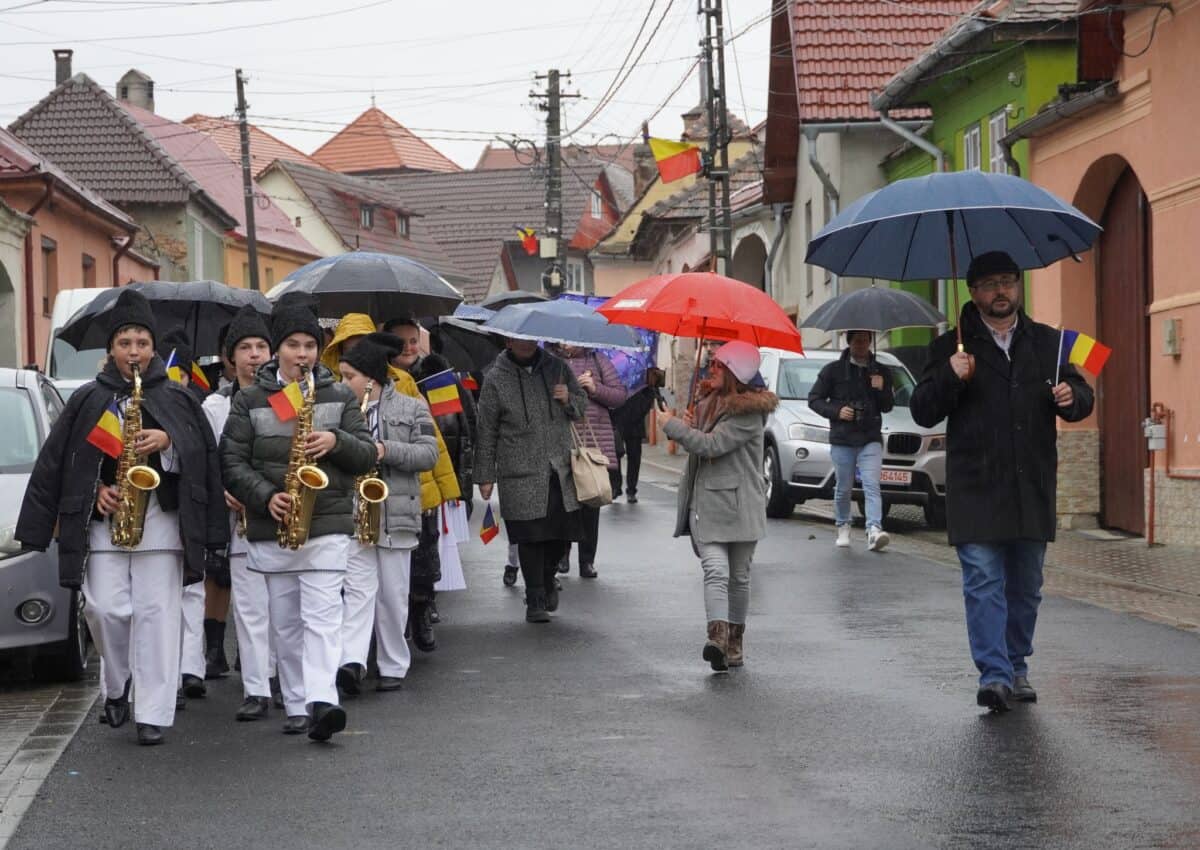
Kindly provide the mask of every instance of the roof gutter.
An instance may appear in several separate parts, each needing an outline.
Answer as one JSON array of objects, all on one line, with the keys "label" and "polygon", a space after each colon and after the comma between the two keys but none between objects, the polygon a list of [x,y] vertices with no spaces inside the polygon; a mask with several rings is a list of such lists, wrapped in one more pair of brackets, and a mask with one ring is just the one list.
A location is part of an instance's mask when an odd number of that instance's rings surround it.
[{"label": "roof gutter", "polygon": [[115,253],[112,260],[112,272],[111,283],[112,287],[117,287],[120,285],[119,276],[119,267],[120,261],[125,254],[133,247],[136,230],[129,232],[128,237]]},{"label": "roof gutter", "polygon": [[1019,141],[1043,134],[1059,123],[1096,106],[1115,101],[1120,95],[1117,81],[1109,81],[1087,92],[1053,104],[1045,108],[1032,117],[1012,128],[999,142],[1011,174],[1021,176],[1020,168],[1012,153],[1012,147]]},{"label": "roof gutter", "polygon": [[920,83],[923,77],[936,66],[988,28],[988,24],[972,18],[962,22],[961,26],[942,40],[935,44],[923,55],[891,79],[881,92],[872,96],[870,102],[872,108],[882,113],[890,109],[903,105],[905,100]]}]

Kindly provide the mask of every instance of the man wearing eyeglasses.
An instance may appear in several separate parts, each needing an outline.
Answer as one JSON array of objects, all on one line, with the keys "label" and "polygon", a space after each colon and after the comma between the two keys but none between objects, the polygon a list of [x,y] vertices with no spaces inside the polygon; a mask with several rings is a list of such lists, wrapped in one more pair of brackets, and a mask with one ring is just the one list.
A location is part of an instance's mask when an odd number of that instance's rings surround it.
[{"label": "man wearing eyeglasses", "polygon": [[1032,655],[1046,543],[1054,539],[1056,526],[1057,418],[1075,423],[1092,413],[1094,391],[1072,365],[1058,366],[1060,331],[1030,319],[1022,309],[1022,271],[1007,253],[990,251],[973,258],[966,275],[971,297],[959,316],[964,351],[958,351],[956,331],[946,333],[931,344],[929,362],[911,400],[910,411],[917,424],[930,427],[947,418],[947,525],[950,544],[956,547],[962,569],[967,629],[972,656],[980,673],[976,704],[997,713],[1010,710],[1010,700],[1037,702],[1037,693],[1029,683],[1027,658]]}]

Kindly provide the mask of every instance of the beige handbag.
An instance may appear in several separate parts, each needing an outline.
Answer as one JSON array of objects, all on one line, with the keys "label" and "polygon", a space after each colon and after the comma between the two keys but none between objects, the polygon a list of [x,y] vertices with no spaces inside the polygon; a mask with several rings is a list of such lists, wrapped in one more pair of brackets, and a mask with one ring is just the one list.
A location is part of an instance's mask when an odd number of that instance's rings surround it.
[{"label": "beige handbag", "polygon": [[598,448],[598,442],[589,422],[585,420],[586,431],[593,446],[585,445],[575,424],[571,424],[573,443],[571,454],[571,471],[579,503],[596,509],[612,503],[612,489],[607,467],[608,459]]}]

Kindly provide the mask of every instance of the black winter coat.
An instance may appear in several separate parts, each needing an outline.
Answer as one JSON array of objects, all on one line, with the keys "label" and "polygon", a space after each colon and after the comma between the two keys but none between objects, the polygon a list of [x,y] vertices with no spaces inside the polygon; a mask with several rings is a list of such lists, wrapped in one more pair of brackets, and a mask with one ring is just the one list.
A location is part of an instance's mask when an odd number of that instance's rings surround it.
[{"label": "black winter coat", "polygon": [[931,344],[929,362],[911,400],[910,409],[915,422],[928,428],[947,417],[947,516],[949,541],[952,545],[1016,540],[1053,541],[1056,527],[1057,417],[1075,423],[1093,412],[1094,392],[1072,365],[1062,366],[1059,378],[1073,388],[1074,402],[1065,409],[1054,404],[1051,388],[1058,358],[1059,332],[1020,313],[1007,356],[997,345],[974,304],[966,304],[960,318],[965,350],[975,356],[976,370],[970,381],[960,381],[948,362],[957,347],[954,331],[944,334]]},{"label": "black winter coat", "polygon": [[[435,417],[435,421],[442,435],[458,481],[462,497],[469,502],[472,497],[474,454],[477,432],[477,404],[474,396],[461,385],[456,376],[456,385],[463,408],[461,412]],[[413,368],[412,377],[418,382],[453,367],[440,355],[432,353],[420,359]]]},{"label": "black winter coat", "polygon": [[[269,515],[268,504],[275,493],[283,491],[296,419],[281,422],[267,398],[282,389],[277,378],[278,362],[272,361],[259,368],[255,384],[234,394],[219,449],[226,490],[246,506],[248,541],[275,540],[279,524]],[[317,387],[313,412],[313,431],[332,431],[336,438],[335,447],[316,463],[329,477],[329,485],[317,493],[309,537],[331,534],[352,534],[355,478],[374,469],[378,452],[351,388],[335,381],[325,366],[316,367]]]},{"label": "black winter coat", "polygon": [[[58,556],[60,585],[78,589],[82,583],[88,551],[88,527],[92,518],[102,463],[112,460],[86,440],[110,401],[128,396],[132,389],[110,359],[96,379],[73,393],[42,447],[26,491],[15,535],[27,547],[46,550],[58,523]],[[202,580],[207,561],[228,545],[229,527],[215,442],[200,405],[188,390],[168,380],[162,360],[155,356],[142,376],[144,416],[169,435],[180,472],[164,474],[162,487],[173,492],[160,501],[164,511],[177,510],[184,549],[184,584]]]},{"label": "black winter coat", "polygon": [[[859,447],[882,440],[882,414],[893,410],[894,399],[891,371],[872,355],[866,368],[852,363],[847,347],[838,360],[826,364],[821,370],[808,395],[809,408],[831,421],[830,444]],[[842,406],[861,404],[861,415],[853,421],[843,421],[839,415]],[[875,390],[870,385],[870,377],[876,374],[883,375],[883,389]]]}]

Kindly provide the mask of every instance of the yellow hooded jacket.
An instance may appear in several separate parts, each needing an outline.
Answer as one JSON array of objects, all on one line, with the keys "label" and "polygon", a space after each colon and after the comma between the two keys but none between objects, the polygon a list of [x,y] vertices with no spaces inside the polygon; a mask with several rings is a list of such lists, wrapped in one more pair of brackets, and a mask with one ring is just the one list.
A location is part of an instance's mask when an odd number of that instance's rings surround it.
[{"label": "yellow hooded jacket", "polygon": [[[440,430],[435,424],[435,434],[438,446],[438,460],[433,470],[420,473],[422,510],[429,510],[445,502],[460,499],[462,495],[453,466]],[[336,379],[340,380],[338,365],[342,346],[347,340],[374,332],[375,324],[368,315],[359,313],[348,313],[340,320],[332,340],[322,353],[322,363],[331,369]],[[423,398],[412,376],[395,366],[389,366],[389,374],[397,391],[410,397]]]}]

